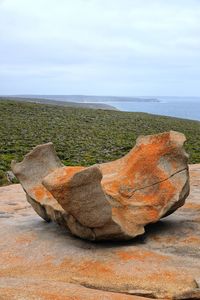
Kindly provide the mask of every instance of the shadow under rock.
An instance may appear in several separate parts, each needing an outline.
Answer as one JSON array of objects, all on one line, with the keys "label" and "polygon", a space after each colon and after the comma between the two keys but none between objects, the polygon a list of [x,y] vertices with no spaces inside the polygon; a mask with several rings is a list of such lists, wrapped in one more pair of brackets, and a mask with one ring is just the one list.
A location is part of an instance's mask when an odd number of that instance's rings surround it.
[{"label": "shadow under rock", "polygon": [[177,220],[163,220],[153,224],[147,225],[145,228],[145,232],[144,234],[127,241],[118,241],[114,240],[104,241],[92,241],[84,240],[71,234],[67,229],[52,222],[48,223],[37,218],[34,217],[28,222],[25,221],[18,225],[18,230],[20,228],[24,231],[28,231],[32,230],[36,233],[39,239],[44,240],[48,239],[53,240],[57,243],[64,245],[69,245],[84,249],[94,249],[113,248],[130,246],[134,246],[138,247],[143,245],[147,243],[149,238],[150,238],[154,235],[159,235],[172,234],[172,230],[174,232],[176,228],[178,229],[180,225]]},{"label": "shadow under rock", "polygon": [[138,246],[145,243],[145,234],[142,235],[134,238],[130,240],[124,241],[111,240],[107,241],[108,240],[102,241],[91,241],[82,239],[79,237],[74,236],[71,232],[64,227],[57,224],[53,222],[48,223],[44,221],[41,220],[40,222],[36,222],[35,226],[34,227],[32,223],[32,228],[34,228],[44,241],[45,237],[46,238],[58,241],[63,244],[65,243],[69,245],[70,244],[78,248],[85,249],[93,249],[114,248],[126,246]]}]

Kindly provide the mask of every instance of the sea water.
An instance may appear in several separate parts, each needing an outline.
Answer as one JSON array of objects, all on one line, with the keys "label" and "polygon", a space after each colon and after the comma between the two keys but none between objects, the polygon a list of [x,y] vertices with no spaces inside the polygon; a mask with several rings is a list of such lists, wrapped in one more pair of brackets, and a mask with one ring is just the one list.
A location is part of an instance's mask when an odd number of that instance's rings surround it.
[{"label": "sea water", "polygon": [[118,102],[109,101],[103,102],[113,106],[120,110],[124,111],[135,112],[143,112],[152,114],[169,116],[188,119],[196,120],[200,120],[200,98],[194,97],[180,98],[182,97],[156,97],[160,102],[128,102],[124,101],[122,102],[116,101]]}]

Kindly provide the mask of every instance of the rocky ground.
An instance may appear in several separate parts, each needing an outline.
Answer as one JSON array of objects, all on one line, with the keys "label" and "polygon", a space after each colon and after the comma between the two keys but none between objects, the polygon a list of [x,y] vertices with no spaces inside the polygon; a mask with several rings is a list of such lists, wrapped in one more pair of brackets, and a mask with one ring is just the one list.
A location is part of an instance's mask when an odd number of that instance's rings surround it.
[{"label": "rocky ground", "polygon": [[132,241],[120,243],[114,242],[100,243],[86,242],[73,236],[53,223],[46,223],[36,214],[26,200],[25,195],[20,185],[13,185],[0,188],[0,300],[14,299],[21,300],[34,300],[97,299],[123,299],[142,300],[151,298],[168,299],[200,299],[200,201],[199,197],[200,191],[200,165],[190,165],[191,192],[184,206],[172,215],[155,224],[148,226],[144,235]]}]

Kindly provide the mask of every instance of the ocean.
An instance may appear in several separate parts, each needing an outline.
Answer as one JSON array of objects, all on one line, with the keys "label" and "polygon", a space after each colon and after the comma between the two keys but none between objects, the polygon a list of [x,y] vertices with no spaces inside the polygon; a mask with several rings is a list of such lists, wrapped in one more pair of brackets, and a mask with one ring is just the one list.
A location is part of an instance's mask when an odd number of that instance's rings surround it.
[{"label": "ocean", "polygon": [[144,112],[152,114],[168,116],[194,120],[200,120],[200,98],[194,97],[183,97],[185,98],[177,97],[155,97],[161,102],[125,102],[127,101],[119,102],[120,101],[114,102],[115,101],[109,102],[105,102],[106,104],[110,104],[118,109],[123,111],[136,112]]}]

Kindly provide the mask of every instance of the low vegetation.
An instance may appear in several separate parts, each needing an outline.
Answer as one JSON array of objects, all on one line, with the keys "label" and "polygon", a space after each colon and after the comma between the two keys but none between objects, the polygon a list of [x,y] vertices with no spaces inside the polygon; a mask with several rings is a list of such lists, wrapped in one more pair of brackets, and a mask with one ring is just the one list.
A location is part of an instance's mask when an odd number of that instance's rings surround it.
[{"label": "low vegetation", "polygon": [[0,185],[8,184],[6,177],[6,171],[10,170],[10,163],[12,159],[20,161],[26,153],[30,151],[36,145],[53,141],[58,155],[65,165],[89,165],[104,162],[118,158],[128,152],[133,146],[137,137],[141,135],[153,134],[170,130],[176,130],[184,133],[187,136],[186,149],[190,156],[189,163],[200,163],[200,122],[168,117],[158,116],[142,113],[124,112],[104,110],[97,110],[57,106],[6,100],[0,100]]}]

